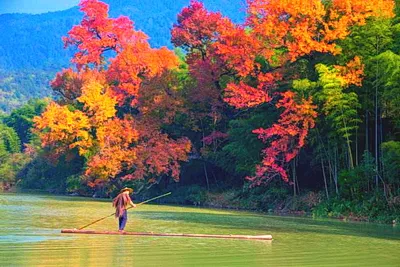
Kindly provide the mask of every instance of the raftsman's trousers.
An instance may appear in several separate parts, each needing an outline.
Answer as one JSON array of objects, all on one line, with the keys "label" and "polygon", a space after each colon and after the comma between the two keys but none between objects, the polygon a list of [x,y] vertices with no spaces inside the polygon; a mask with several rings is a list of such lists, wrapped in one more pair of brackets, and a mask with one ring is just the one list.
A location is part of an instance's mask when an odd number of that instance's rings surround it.
[{"label": "raftsman's trousers", "polygon": [[119,230],[124,230],[125,227],[127,222],[128,217],[127,216],[127,210],[124,210],[124,211],[121,217],[119,217]]}]

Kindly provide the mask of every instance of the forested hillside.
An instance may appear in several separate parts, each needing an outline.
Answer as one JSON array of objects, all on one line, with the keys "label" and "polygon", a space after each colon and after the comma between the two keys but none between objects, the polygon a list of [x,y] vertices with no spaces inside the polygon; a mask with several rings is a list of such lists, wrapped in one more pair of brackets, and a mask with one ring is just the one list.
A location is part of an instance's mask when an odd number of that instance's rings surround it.
[{"label": "forested hillside", "polygon": [[8,113],[22,105],[32,98],[40,98],[52,96],[49,86],[50,80],[54,78],[55,71],[49,71],[38,69],[31,69],[29,70],[14,70],[10,71],[4,70],[0,70],[0,112],[4,112]]},{"label": "forested hillside", "polygon": [[[0,110],[7,112],[32,97],[41,97],[49,93],[49,82],[53,77],[57,70],[68,67],[73,51],[64,49],[61,38],[76,24],[81,20],[83,15],[77,7],[67,10],[36,15],[20,14],[6,14],[0,15]],[[110,15],[116,17],[122,15],[130,17],[134,22],[136,28],[145,32],[150,38],[149,42],[153,47],[172,46],[170,42],[170,31],[178,13],[185,6],[189,4],[189,0],[180,0],[172,1],[166,0],[148,1],[134,0],[130,1],[116,0],[106,0],[110,7]],[[205,6],[211,10],[218,10],[236,22],[244,20],[245,0],[236,0],[232,1],[224,0],[204,0]]]}]

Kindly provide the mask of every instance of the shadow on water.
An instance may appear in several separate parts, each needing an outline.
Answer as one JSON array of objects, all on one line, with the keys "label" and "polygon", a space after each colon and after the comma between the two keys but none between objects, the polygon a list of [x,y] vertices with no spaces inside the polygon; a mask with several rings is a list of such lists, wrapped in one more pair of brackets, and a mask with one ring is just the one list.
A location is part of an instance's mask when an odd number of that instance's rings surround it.
[{"label": "shadow on water", "polygon": [[148,211],[135,211],[136,216],[148,220],[177,221],[188,223],[206,224],[223,229],[231,229],[254,230],[262,232],[266,234],[281,233],[304,233],[330,235],[365,237],[395,240],[400,240],[400,228],[393,228],[388,225],[380,225],[368,223],[346,222],[327,220],[318,220],[310,218],[305,218],[274,216],[251,214],[220,214],[188,212]]}]

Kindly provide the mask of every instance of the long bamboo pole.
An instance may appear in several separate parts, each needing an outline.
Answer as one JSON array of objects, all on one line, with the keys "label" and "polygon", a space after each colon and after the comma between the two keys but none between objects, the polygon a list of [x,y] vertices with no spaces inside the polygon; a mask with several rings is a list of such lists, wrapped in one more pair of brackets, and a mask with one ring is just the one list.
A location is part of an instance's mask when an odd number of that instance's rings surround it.
[{"label": "long bamboo pole", "polygon": [[[87,227],[96,223],[105,219],[114,215],[116,214],[114,213],[113,213],[109,215],[101,218],[86,225],[82,227],[78,228],[78,230],[81,230]],[[142,202],[138,204],[136,204],[136,208],[137,207],[144,204],[157,199],[171,194],[171,192],[164,194],[150,199]],[[128,207],[127,210],[132,208],[133,207]]]},{"label": "long bamboo pole", "polygon": [[81,234],[93,234],[116,235],[123,235],[146,236],[154,236],[177,237],[186,237],[209,238],[219,238],[234,239],[267,240],[272,240],[272,235],[228,235],[206,234],[196,234],[174,233],[164,233],[142,232],[135,232],[105,231],[85,230],[67,229],[63,229],[60,233]]}]

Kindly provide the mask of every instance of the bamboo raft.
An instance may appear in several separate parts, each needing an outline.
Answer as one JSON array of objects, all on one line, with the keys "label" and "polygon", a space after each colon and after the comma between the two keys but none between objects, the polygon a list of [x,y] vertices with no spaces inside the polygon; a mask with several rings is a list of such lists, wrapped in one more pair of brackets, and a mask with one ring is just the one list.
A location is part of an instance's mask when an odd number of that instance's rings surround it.
[{"label": "bamboo raft", "polygon": [[146,236],[150,236],[173,237],[184,237],[207,238],[212,238],[233,239],[237,239],[258,240],[272,240],[272,235],[226,235],[204,234],[193,234],[171,233],[164,233],[142,232],[131,232],[107,231],[85,230],[71,229],[62,229],[60,233],[81,234],[93,234],[116,235],[123,235]]}]

